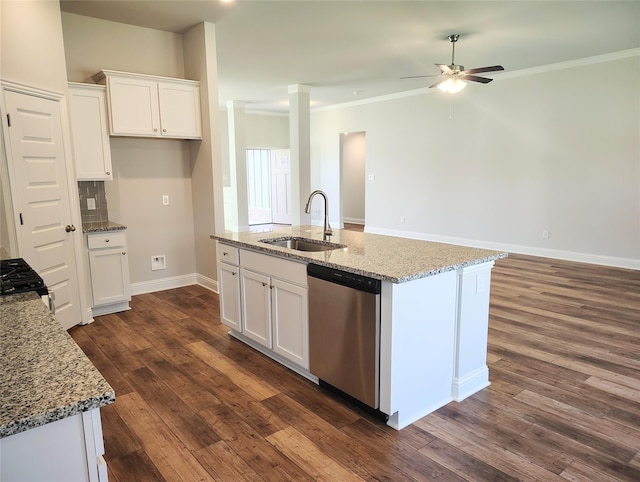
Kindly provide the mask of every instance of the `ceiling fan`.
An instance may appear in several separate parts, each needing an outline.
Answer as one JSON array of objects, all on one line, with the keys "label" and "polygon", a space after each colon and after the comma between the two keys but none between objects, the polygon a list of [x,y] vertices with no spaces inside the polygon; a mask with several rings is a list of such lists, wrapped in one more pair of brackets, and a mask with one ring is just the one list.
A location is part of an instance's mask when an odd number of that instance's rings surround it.
[{"label": "ceiling fan", "polygon": [[503,66],[498,65],[465,70],[463,65],[456,65],[454,61],[455,51],[455,45],[459,38],[459,34],[453,34],[448,36],[448,38],[452,45],[452,55],[451,64],[436,64],[440,69],[440,75],[424,75],[401,77],[401,79],[432,77],[442,77],[428,88],[437,87],[445,92],[452,93],[458,92],[466,86],[466,81],[478,82],[485,84],[490,82],[494,79],[482,77],[472,74],[500,71],[504,70]]}]

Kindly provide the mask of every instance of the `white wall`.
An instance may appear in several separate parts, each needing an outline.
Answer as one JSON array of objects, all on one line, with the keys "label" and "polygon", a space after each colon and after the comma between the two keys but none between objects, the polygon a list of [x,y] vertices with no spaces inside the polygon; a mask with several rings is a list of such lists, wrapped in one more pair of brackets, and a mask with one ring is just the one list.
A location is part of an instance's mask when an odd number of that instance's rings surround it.
[{"label": "white wall", "polygon": [[[195,273],[195,245],[194,241],[190,151],[187,141],[125,138],[112,138],[111,145],[113,164],[114,181],[105,183],[110,218],[127,226],[127,237],[129,254],[130,280],[134,284]],[[166,255],[166,270],[151,271],[151,256]],[[169,196],[169,206],[162,205],[162,198],[165,194]]]},{"label": "white wall", "polygon": [[264,114],[248,111],[246,111],[245,118],[246,123],[245,128],[246,144],[248,148],[289,149],[289,117],[285,115]]},{"label": "white wall", "polygon": [[[507,75],[487,85],[472,85],[453,98],[425,89],[417,95],[395,98],[372,103],[337,106],[312,112],[312,185],[321,185],[333,199],[338,199],[339,148],[337,140],[341,131],[367,131],[367,174],[375,174],[376,181],[367,181],[366,202],[367,230],[475,245],[576,260],[640,268],[640,88],[639,58],[636,51],[633,57],[618,56],[568,64],[544,71]],[[338,218],[337,202],[332,204],[331,218]],[[542,238],[543,230],[549,230],[549,239]]]},{"label": "white wall", "polygon": [[183,46],[182,35],[163,31],[62,12],[62,22],[65,42],[64,46],[67,62],[68,81],[93,83],[91,76],[103,69],[180,78],[184,77]]},{"label": "white wall", "polygon": [[38,88],[62,93],[66,93],[65,53],[63,47],[59,2],[26,1],[0,1],[0,78]]}]

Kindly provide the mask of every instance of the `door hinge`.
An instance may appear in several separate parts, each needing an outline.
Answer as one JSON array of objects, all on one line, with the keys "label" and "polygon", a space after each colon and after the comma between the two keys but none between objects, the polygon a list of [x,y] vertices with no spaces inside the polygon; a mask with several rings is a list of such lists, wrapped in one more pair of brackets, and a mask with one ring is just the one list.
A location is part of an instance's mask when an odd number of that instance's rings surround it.
[{"label": "door hinge", "polygon": [[21,225],[25,224],[23,222],[23,214],[21,213],[19,213],[20,221],[20,225]]},{"label": "door hinge", "polygon": [[11,127],[11,120],[10,115],[8,112],[7,115],[8,127]]}]

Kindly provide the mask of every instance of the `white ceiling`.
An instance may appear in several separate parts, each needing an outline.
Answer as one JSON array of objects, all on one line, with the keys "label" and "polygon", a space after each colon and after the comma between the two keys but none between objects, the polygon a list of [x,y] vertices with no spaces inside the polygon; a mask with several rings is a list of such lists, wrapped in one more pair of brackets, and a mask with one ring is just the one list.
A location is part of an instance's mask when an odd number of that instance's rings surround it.
[{"label": "white ceiling", "polygon": [[[312,108],[422,88],[431,84],[433,79],[399,79],[403,76],[437,74],[435,63],[451,63],[451,48],[447,35],[454,33],[461,34],[456,50],[456,63],[470,68],[501,64],[508,72],[640,47],[640,1],[419,1],[335,1],[321,0],[276,1],[270,0],[222,3],[218,0],[201,1],[61,0],[62,11],[173,32],[181,32],[202,21],[216,23],[219,94],[221,105],[230,100],[244,101],[248,109],[288,111],[288,85],[305,84],[311,86]],[[498,88],[498,83],[484,85],[472,84],[474,89]]]}]

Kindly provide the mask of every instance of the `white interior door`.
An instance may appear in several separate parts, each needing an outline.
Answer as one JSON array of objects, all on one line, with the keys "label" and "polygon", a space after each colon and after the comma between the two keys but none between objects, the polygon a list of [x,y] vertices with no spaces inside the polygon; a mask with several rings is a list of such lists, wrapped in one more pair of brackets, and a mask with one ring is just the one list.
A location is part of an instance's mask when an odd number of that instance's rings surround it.
[{"label": "white interior door", "polygon": [[273,223],[282,224],[291,224],[292,215],[291,212],[291,189],[290,166],[290,150],[271,150],[271,170],[272,182],[271,189],[272,195],[271,206]]},{"label": "white interior door", "polygon": [[5,107],[10,119],[7,125],[9,143],[7,147],[9,168],[20,257],[24,258],[42,277],[55,298],[56,317],[66,330],[81,321],[81,314],[77,272],[74,255],[74,231],[66,231],[73,226],[68,192],[67,173],[63,141],[60,102],[56,100],[5,90],[4,95]]}]

